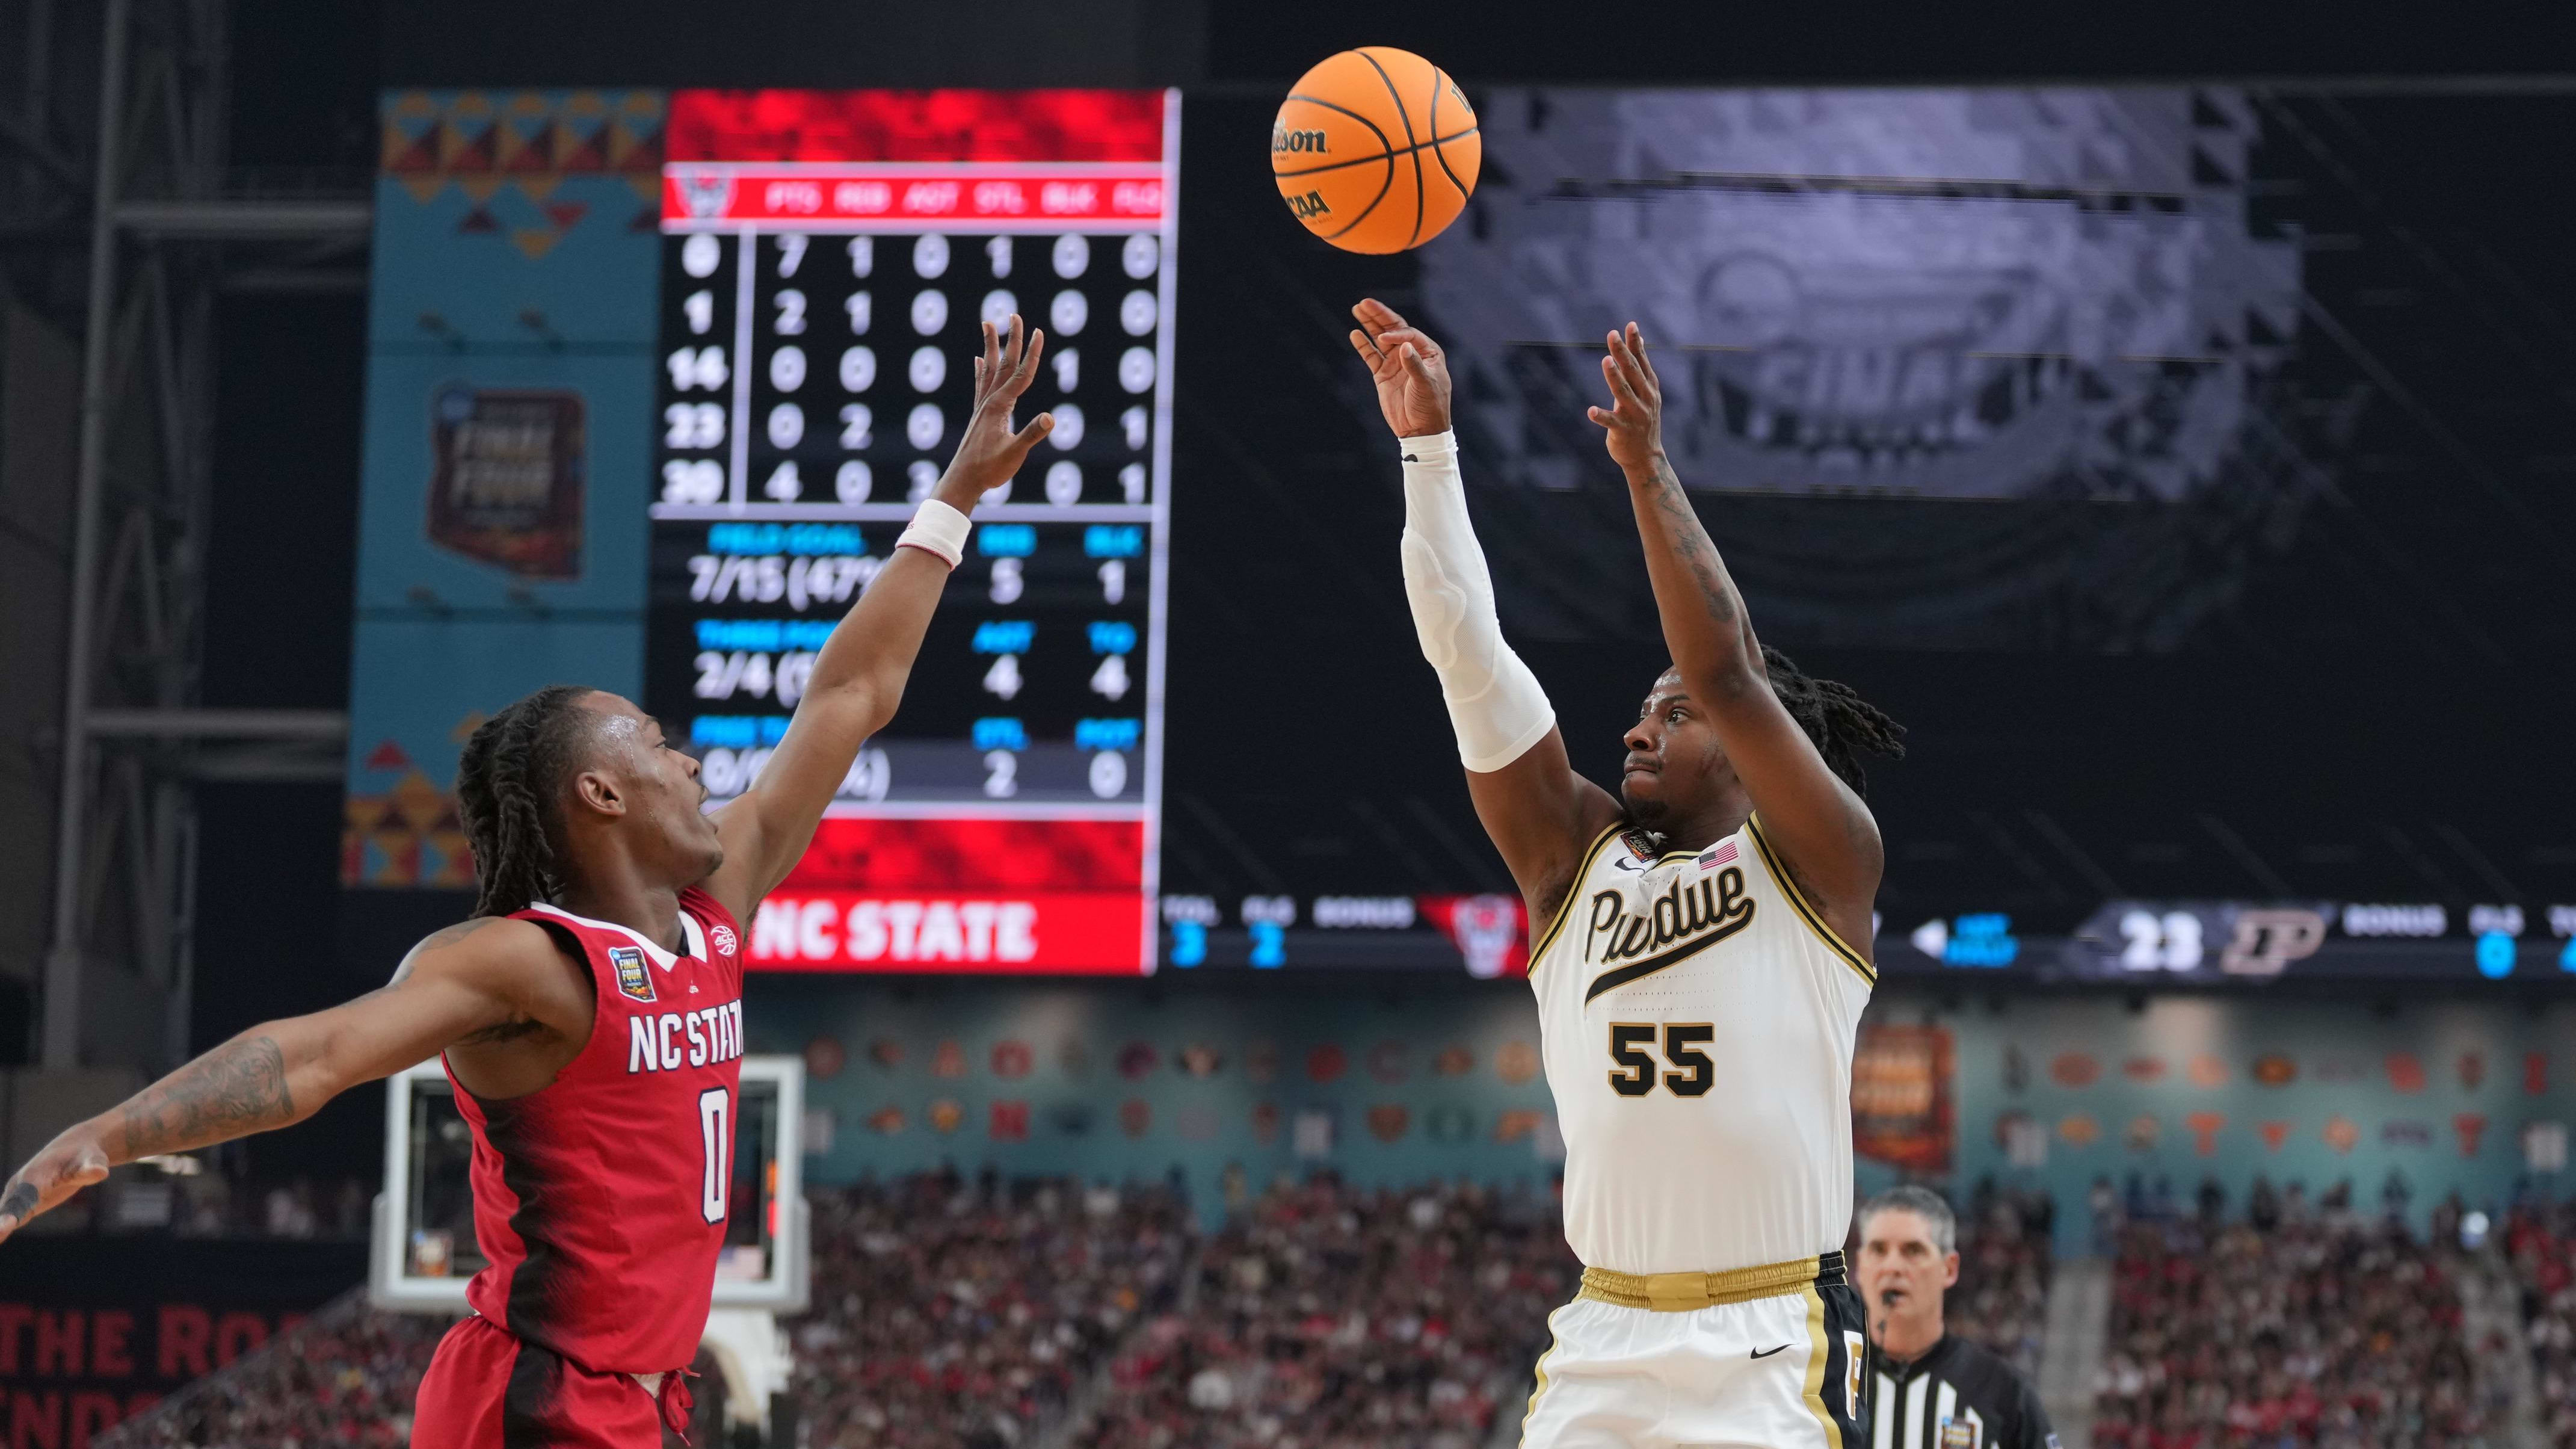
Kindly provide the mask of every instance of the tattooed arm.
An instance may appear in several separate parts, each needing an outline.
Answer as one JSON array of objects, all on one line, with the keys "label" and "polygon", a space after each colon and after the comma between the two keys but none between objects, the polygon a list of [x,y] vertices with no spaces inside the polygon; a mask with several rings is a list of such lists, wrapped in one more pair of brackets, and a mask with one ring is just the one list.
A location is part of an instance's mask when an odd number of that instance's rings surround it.
[{"label": "tattooed arm", "polygon": [[586,1042],[591,1008],[585,978],[575,984],[545,931],[527,922],[485,918],[442,930],[415,947],[388,986],[326,1011],[256,1025],[151,1085],[118,1107],[64,1130],[0,1189],[0,1240],[119,1166],[143,1157],[185,1151],[294,1124],[349,1087],[396,1073],[452,1045],[514,1043],[545,1074],[522,1089],[533,1090]]},{"label": "tattooed arm", "polygon": [[1833,772],[1769,686],[1762,653],[1737,589],[1681,486],[1660,441],[1661,391],[1639,328],[1610,334],[1603,370],[1614,405],[1590,409],[1589,417],[1605,428],[1607,449],[1626,475],[1666,642],[1691,704],[1704,712],[1760,817],[1766,837],[1783,853],[1802,887],[1845,942],[1871,939],[1871,908],[1883,866],[1882,840],[1868,808]]}]

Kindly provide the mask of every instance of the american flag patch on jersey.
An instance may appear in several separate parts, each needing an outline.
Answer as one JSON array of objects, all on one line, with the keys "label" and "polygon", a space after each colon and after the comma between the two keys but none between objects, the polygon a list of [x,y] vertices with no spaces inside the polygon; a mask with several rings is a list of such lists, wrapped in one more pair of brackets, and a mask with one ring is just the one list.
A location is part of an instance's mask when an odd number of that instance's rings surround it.
[{"label": "american flag patch on jersey", "polygon": [[1699,870],[1711,870],[1735,860],[1738,854],[1738,846],[1732,838],[1696,857]]}]

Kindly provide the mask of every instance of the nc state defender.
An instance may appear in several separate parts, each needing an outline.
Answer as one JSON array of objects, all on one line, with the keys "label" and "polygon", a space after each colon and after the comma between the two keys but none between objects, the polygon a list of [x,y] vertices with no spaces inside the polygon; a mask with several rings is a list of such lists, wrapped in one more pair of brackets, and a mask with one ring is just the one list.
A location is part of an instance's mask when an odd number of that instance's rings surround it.
[{"label": "nc state defender", "polygon": [[1010,478],[1053,421],[1046,413],[1014,432],[1011,409],[1036,373],[1044,342],[1012,316],[1006,340],[986,324],[973,414],[948,470],[865,593],[826,642],[790,726],[750,791],[709,815],[697,769],[633,703],[599,690],[553,686],[512,704],[475,732],[460,761],[458,792],[482,890],[474,918],[421,941],[385,988],[319,1014],[258,1025],[156,1083],[115,1110],[64,1131],[0,1190],[0,1238],[135,1157],[195,1148],[300,1121],[336,1093],[441,1052],[475,1142],[471,1168],[478,1243],[490,1264],[468,1286],[473,1313],[444,1338],[418,1396],[413,1443],[438,1449],[645,1449],[685,1422],[690,1397],[682,1379],[704,1327],[727,1212],[742,1036],[740,923],[796,862],[865,739],[890,719],[978,499]]},{"label": "nc state defender", "polygon": [[1618,798],[1575,773],[1544,692],[1501,638],[1490,577],[1469,522],[1450,424],[1450,380],[1438,346],[1380,303],[1362,302],[1351,334],[1404,454],[1403,574],[1423,649],[1439,676],[1477,810],[1542,929],[1530,953],[1546,1069],[1567,1149],[1564,1198],[1568,1243],[1586,1266],[1578,1299],[1550,1317],[1556,1344],[1539,1364],[1522,1442],[1551,1449],[1756,1445],[1785,1449],[1860,1449],[1862,1320],[1839,1250],[1851,1215],[1849,1091],[1855,1027],[1872,988],[1871,905],[1883,863],[1880,836],[1861,795],[1860,750],[1898,751],[1896,726],[1845,687],[1809,677],[1756,641],[1739,596],[1660,446],[1660,386],[1636,324],[1607,337],[1603,371],[1613,405],[1588,410],[1626,478],[1672,667],[1654,682],[1630,731]]}]

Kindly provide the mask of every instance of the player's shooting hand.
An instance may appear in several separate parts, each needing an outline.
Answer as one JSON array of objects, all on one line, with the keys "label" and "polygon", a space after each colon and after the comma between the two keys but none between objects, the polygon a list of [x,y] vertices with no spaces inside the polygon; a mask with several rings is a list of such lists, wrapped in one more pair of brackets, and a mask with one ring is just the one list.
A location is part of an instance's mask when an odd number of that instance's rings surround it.
[{"label": "player's shooting hand", "polygon": [[1053,430],[1054,418],[1043,412],[1015,432],[1011,423],[1014,406],[1036,376],[1044,345],[1043,331],[1024,332],[1022,318],[1012,313],[1005,338],[989,320],[982,325],[983,353],[975,362],[975,405],[951,462],[941,480],[936,496],[967,513],[986,491],[1011,480],[1037,442]]},{"label": "player's shooting hand", "polygon": [[81,1189],[107,1177],[111,1160],[93,1125],[83,1122],[63,1131],[0,1189],[0,1240],[5,1240],[32,1218],[61,1204]]},{"label": "player's shooting hand", "polygon": [[1605,445],[1612,459],[1628,473],[1650,472],[1662,455],[1660,382],[1648,358],[1640,327],[1633,321],[1621,332],[1609,333],[1602,368],[1614,404],[1609,408],[1590,407],[1586,416],[1606,429]]},{"label": "player's shooting hand", "polygon": [[1451,382],[1441,347],[1376,299],[1364,299],[1352,309],[1359,326],[1348,335],[1354,350],[1370,370],[1385,419],[1399,438],[1435,435],[1451,427]]}]

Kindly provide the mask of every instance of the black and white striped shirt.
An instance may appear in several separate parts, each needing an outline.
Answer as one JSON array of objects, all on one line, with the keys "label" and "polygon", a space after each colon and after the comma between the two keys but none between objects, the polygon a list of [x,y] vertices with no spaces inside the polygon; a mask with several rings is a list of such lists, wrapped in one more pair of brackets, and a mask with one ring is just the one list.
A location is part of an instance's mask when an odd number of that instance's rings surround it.
[{"label": "black and white striped shirt", "polygon": [[1874,1396],[1870,1449],[2059,1449],[2057,1439],[2034,1390],[1997,1356],[1971,1343],[1947,1335],[1913,1362],[1900,1364],[1874,1353]]}]

